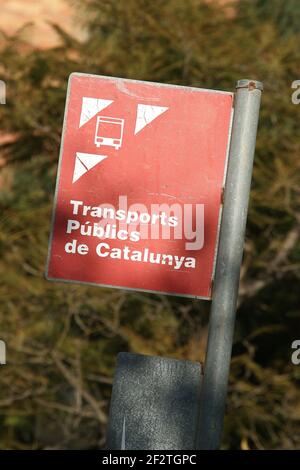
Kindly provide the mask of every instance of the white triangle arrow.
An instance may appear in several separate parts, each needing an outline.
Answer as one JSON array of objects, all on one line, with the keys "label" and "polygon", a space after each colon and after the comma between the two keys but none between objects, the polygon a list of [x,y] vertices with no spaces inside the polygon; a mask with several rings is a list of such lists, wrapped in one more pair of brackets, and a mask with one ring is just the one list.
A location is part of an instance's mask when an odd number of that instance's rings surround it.
[{"label": "white triangle arrow", "polygon": [[76,155],[75,164],[72,183],[76,182],[77,180],[96,165],[106,158],[107,158],[107,156],[101,155],[84,153],[76,152]]},{"label": "white triangle arrow", "polygon": [[113,100],[99,99],[95,98],[83,97],[82,100],[82,105],[80,119],[79,127],[83,126],[85,124],[91,119],[99,112],[101,111],[112,103],[113,103]]},{"label": "white triangle arrow", "polygon": [[75,163],[75,165],[73,174],[73,178],[72,183],[73,183],[79,179],[85,172],[86,174],[87,169],[86,168],[76,156]]},{"label": "white triangle arrow", "polygon": [[134,134],[136,134],[141,130],[147,125],[164,112],[169,109],[168,107],[156,106],[150,105],[138,104],[137,111],[137,116],[136,121],[135,130]]}]

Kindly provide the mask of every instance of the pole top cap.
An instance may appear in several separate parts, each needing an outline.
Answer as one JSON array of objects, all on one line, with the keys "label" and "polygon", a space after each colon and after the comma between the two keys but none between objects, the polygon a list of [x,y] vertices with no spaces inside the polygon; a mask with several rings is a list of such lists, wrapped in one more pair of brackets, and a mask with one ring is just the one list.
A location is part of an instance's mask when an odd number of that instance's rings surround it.
[{"label": "pole top cap", "polygon": [[242,88],[247,88],[250,90],[259,89],[257,90],[263,91],[263,83],[259,81],[247,79],[240,79],[242,80],[238,80],[236,86],[237,89]]}]

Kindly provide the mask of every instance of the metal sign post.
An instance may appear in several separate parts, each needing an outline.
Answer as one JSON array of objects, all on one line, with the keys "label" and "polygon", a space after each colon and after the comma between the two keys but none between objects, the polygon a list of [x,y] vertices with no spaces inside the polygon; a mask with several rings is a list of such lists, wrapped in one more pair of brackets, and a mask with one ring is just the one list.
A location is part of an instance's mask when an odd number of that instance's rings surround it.
[{"label": "metal sign post", "polygon": [[260,82],[249,80],[239,80],[237,84],[233,125],[225,192],[218,253],[209,325],[209,332],[201,396],[198,432],[196,448],[201,449],[217,449],[220,444],[227,390],[237,300],[240,270],[242,258],[246,223],[252,171],[261,96],[263,86]]},{"label": "metal sign post", "polygon": [[[190,361],[176,361],[164,358],[125,354],[119,356],[111,404],[108,444],[111,448],[166,449],[213,449],[219,447],[227,387],[239,277],[245,230],[262,84],[256,81],[242,80],[238,81],[232,130],[233,93],[82,74],[71,74],[69,84],[47,267],[47,279],[172,294],[212,300],[210,327],[203,383],[201,365]],[[230,148],[223,208],[221,202],[226,170],[229,142]],[[218,239],[219,243],[215,275],[214,270]],[[196,230],[192,229],[194,212]],[[219,223],[222,212],[220,237]]]},{"label": "metal sign post", "polygon": [[215,449],[219,448],[223,421],[233,336],[240,269],[242,257],[251,179],[262,86],[260,82],[248,80],[240,80],[237,84],[237,92],[235,96],[235,106],[222,216],[220,236],[211,309],[208,344],[203,378],[201,365],[187,361],[175,361],[170,359],[121,353],[118,357],[118,361],[111,402],[108,435],[108,447],[112,449],[150,449],[155,450],[170,449]]}]

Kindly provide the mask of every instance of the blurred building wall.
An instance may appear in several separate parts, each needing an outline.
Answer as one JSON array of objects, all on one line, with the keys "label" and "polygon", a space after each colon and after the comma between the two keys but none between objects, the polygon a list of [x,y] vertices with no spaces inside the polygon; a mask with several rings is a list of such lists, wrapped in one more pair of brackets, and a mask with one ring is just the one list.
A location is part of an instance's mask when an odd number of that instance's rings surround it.
[{"label": "blurred building wall", "polygon": [[72,34],[79,38],[84,36],[84,33],[80,30],[78,26],[75,27],[73,19],[73,9],[70,1],[64,0],[0,0],[0,29],[10,35],[15,33],[18,29],[23,27],[27,23],[34,22],[35,27],[29,27],[27,31],[25,29],[24,34],[31,44],[40,48],[48,48],[59,44],[59,38],[47,22],[54,22],[65,29],[67,32]]}]

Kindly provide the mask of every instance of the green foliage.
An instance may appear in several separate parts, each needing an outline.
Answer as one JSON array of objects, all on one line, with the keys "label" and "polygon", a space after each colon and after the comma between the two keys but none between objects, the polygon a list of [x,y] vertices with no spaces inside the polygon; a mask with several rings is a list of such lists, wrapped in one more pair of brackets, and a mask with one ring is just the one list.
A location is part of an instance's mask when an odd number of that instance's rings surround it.
[{"label": "green foliage", "polygon": [[1,107],[0,188],[0,308],[1,338],[7,342],[9,364],[1,369],[0,406],[0,448],[100,448],[105,444],[105,426],[116,354],[122,350],[204,361],[209,303],[121,291],[47,282],[43,276],[45,265],[65,95],[68,75],[75,71],[220,89],[232,90],[237,79],[250,78],[263,80],[265,85],[258,138],[238,310],[223,448],[300,448],[299,369],[290,363],[291,344],[299,332],[300,222],[300,145],[299,136],[300,108],[291,103],[291,82],[299,77],[299,29],[292,21],[291,12],[299,14],[298,2],[276,0],[276,8],[269,7],[271,2],[242,2],[224,6],[198,0],[119,0],[76,0],[77,19],[88,32],[87,38],[82,44],[54,25],[63,45],[49,50],[32,50],[23,39],[23,31],[11,39],[3,37],[1,49],[1,78],[7,82],[7,105]]}]

